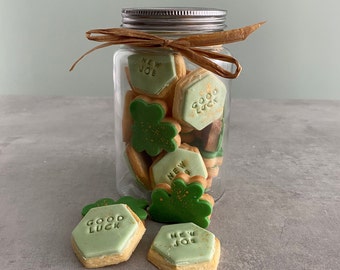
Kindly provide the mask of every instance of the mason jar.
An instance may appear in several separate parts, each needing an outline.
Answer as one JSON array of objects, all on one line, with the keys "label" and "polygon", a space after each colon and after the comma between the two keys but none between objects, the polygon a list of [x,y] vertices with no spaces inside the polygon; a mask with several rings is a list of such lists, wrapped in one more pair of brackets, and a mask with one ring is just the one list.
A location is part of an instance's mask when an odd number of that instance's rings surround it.
[{"label": "mason jar", "polygon": [[[199,175],[205,178],[207,191],[216,201],[224,194],[228,173],[225,156],[227,147],[229,125],[231,80],[223,78],[188,60],[178,51],[170,48],[153,48],[123,45],[116,52],[113,57],[115,156],[115,178],[116,188],[119,194],[148,198],[151,192],[160,183],[170,183],[180,171],[192,176]],[[139,30],[172,40],[190,35],[210,33],[226,30],[226,10],[206,8],[127,8],[122,10],[122,28]],[[204,49],[230,56],[230,53],[222,44]],[[234,69],[232,64],[219,60],[211,60],[232,73]]]}]

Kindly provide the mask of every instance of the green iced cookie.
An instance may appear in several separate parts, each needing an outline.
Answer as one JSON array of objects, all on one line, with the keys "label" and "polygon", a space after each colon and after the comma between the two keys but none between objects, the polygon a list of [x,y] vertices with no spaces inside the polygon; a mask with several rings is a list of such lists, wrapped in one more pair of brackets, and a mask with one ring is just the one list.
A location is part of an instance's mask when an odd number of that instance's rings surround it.
[{"label": "green iced cookie", "polygon": [[149,212],[151,219],[159,222],[170,223],[177,223],[192,222],[205,229],[210,224],[210,220],[209,216],[211,215],[213,207],[209,201],[201,198],[205,190],[201,183],[195,182],[188,184],[180,178],[175,178],[171,184],[171,192],[162,188],[157,188],[152,191],[152,202],[149,208]]},{"label": "green iced cookie", "polygon": [[184,123],[198,130],[201,130],[216,120],[223,116],[225,99],[226,99],[227,91],[225,84],[212,73],[202,69],[198,69],[180,80],[176,85],[174,102],[173,113],[175,118]]},{"label": "green iced cookie", "polygon": [[210,152],[202,150],[200,150],[200,152],[203,158],[207,159],[211,159],[221,157],[223,157],[223,148],[221,147],[215,152]]},{"label": "green iced cookie", "polygon": [[136,199],[130,196],[125,196],[118,199],[120,200],[115,201],[112,199],[108,198],[104,198],[99,200],[92,204],[86,205],[82,210],[82,215],[85,216],[88,212],[91,209],[97,207],[110,205],[119,204],[124,204],[128,205],[131,209],[141,220],[145,220],[147,217],[147,213],[145,209],[146,209],[149,203],[146,200],[142,199]]},{"label": "green iced cookie", "polygon": [[169,225],[165,225],[161,228],[153,241],[148,253],[148,260],[152,263],[159,269],[198,269],[217,270],[221,252],[221,244],[217,237],[212,233],[190,222],[186,223]]},{"label": "green iced cookie", "polygon": [[149,102],[142,98],[137,98],[130,103],[130,110],[133,120],[131,144],[136,151],[140,152],[144,151],[151,156],[156,156],[163,150],[170,152],[174,151],[177,148],[180,138],[178,134],[179,126],[176,121],[169,119],[164,119],[166,112],[162,104]]},{"label": "green iced cookie", "polygon": [[215,238],[214,234],[192,223],[183,223],[181,224],[165,225],[161,227],[152,244],[147,258],[158,265],[160,262],[154,259],[158,254],[172,265],[177,266],[188,266],[211,261],[215,253]]},{"label": "green iced cookie", "polygon": [[128,57],[128,64],[130,73],[130,77],[131,83],[133,87],[138,89],[142,93],[154,95],[158,95],[177,78],[176,73],[175,62],[173,54],[154,54],[138,53],[132,55]]},{"label": "green iced cookie", "polygon": [[203,176],[205,179],[208,176],[206,168],[202,157],[198,151],[194,151],[180,147],[173,152],[169,153],[158,159],[153,163],[150,169],[152,180],[154,185],[162,183],[166,183],[171,184],[172,181],[178,173],[183,172],[191,176],[198,175]]},{"label": "green iced cookie", "polygon": [[99,200],[98,200],[94,203],[87,205],[83,208],[81,213],[83,217],[84,216],[87,214],[90,209],[97,207],[111,205],[115,204],[115,201],[113,199],[109,198],[103,198]]},{"label": "green iced cookie", "polygon": [[128,259],[139,242],[145,231],[145,227],[139,218],[124,204],[116,204],[92,208],[84,217],[72,232],[72,247],[78,258],[87,268],[95,268],[119,263]]}]

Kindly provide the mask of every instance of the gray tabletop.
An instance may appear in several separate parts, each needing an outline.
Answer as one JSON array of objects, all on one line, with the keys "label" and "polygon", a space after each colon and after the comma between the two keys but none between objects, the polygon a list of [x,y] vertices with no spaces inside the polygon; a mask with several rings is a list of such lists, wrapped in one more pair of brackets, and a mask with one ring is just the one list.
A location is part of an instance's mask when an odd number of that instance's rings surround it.
[{"label": "gray tabletop", "polygon": [[[232,104],[231,123],[227,164],[230,168],[225,195],[216,203],[209,229],[220,239],[222,247],[219,269],[340,269],[340,101],[290,101],[234,100]],[[113,137],[113,103],[111,98],[63,97],[38,97],[6,96],[0,99],[0,269],[84,269],[73,253],[70,242],[71,232],[81,218],[80,212],[83,206],[104,197],[117,198],[113,182],[113,158],[114,154]],[[115,266],[114,269],[156,269],[145,259],[148,249],[161,224],[147,220],[147,233],[128,262]]]}]

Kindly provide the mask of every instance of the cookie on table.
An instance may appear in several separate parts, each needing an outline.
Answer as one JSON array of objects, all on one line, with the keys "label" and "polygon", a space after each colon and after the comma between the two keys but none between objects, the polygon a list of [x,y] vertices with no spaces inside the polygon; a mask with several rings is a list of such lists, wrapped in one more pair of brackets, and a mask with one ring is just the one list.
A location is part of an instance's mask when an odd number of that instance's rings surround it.
[{"label": "cookie on table", "polygon": [[143,223],[135,213],[125,204],[116,204],[92,208],[88,212],[72,232],[72,236],[71,240],[73,249],[80,262],[87,268],[96,268],[120,263],[128,260],[140,241],[145,232],[145,228]]},{"label": "cookie on table", "polygon": [[98,200],[94,203],[89,204],[84,207],[83,208],[81,213],[83,217],[84,216],[93,208],[117,204],[126,204],[143,222],[147,217],[147,213],[146,208],[148,207],[149,203],[148,201],[144,199],[136,198],[129,196],[124,196],[116,200],[116,201],[110,198],[103,198]]},{"label": "cookie on table", "polygon": [[197,130],[201,130],[216,120],[222,118],[224,111],[224,105],[227,93],[227,89],[224,83],[215,75],[211,72],[201,68],[191,72],[187,75],[179,80],[176,85],[175,90],[173,106],[172,110],[173,116],[181,125],[193,128]]},{"label": "cookie on table", "polygon": [[161,153],[163,150],[167,152],[172,152],[176,150],[180,144],[181,139],[179,135],[181,128],[177,121],[170,117],[166,117],[167,107],[166,103],[164,101],[160,100],[151,99],[145,96],[137,96],[130,104],[130,112],[133,120],[132,127],[131,146],[138,152],[146,151],[147,154],[153,157]]},{"label": "cookie on table", "polygon": [[183,143],[176,150],[172,152],[162,154],[157,157],[153,162],[150,168],[150,175],[152,187],[155,187],[157,184],[164,183],[170,184],[177,174],[183,172],[194,177],[195,175],[202,176],[204,180],[208,177],[208,173],[200,152],[197,147],[191,146],[187,144]]},{"label": "cookie on table", "polygon": [[152,220],[165,223],[177,223],[192,222],[201,227],[205,228],[209,226],[214,203],[214,199],[209,194],[205,194],[206,183],[206,179],[200,176],[190,176],[184,173],[179,173],[171,183],[171,185],[164,183],[157,185],[152,192],[151,197],[152,201],[148,210]]},{"label": "cookie on table", "polygon": [[183,224],[164,225],[157,234],[149,250],[147,257],[149,261],[161,270],[216,270],[218,266],[220,257],[220,240],[212,233],[192,223],[181,223]]},{"label": "cookie on table", "polygon": [[144,151],[142,152],[138,152],[129,144],[128,144],[125,151],[129,166],[131,170],[135,176],[136,180],[146,188],[146,189],[151,190],[152,188],[151,181],[149,173],[149,167],[151,166],[152,162],[152,161],[151,157],[147,155]]},{"label": "cookie on table", "polygon": [[115,204],[115,201],[113,199],[109,198],[103,198],[98,200],[94,203],[89,204],[84,207],[83,208],[81,212],[81,213],[83,217],[87,214],[89,210],[93,208],[98,207],[106,206]]},{"label": "cookie on table", "polygon": [[171,94],[177,81],[186,74],[186,68],[184,59],[180,54],[167,52],[163,53],[152,53],[138,52],[129,56],[128,59],[129,77],[128,75],[129,82],[133,89],[136,93],[146,95],[155,98],[165,98]]}]

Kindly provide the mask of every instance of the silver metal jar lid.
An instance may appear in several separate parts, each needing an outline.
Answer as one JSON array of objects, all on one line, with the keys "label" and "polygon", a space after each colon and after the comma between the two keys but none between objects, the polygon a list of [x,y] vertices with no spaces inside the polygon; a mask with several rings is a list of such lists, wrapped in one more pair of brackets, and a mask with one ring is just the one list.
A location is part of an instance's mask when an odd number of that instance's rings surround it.
[{"label": "silver metal jar lid", "polygon": [[122,8],[122,27],[126,28],[142,30],[163,31],[222,31],[226,26],[225,24],[227,11],[218,9],[208,8],[186,7],[173,8]]}]

